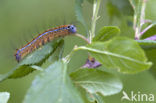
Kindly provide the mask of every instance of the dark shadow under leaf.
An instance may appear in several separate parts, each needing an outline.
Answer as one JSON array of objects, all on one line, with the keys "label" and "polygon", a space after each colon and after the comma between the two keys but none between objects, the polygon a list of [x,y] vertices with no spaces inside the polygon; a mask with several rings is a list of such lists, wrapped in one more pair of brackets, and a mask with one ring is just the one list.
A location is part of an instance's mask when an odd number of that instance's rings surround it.
[{"label": "dark shadow under leaf", "polygon": [[61,48],[63,46],[64,42],[64,40],[55,40],[45,45],[37,50],[30,54],[26,57],[18,64],[17,65],[17,66],[7,73],[3,75],[0,75],[0,82],[8,78],[17,78],[22,77],[26,75],[27,75],[35,70],[39,70],[33,66],[35,65],[37,66],[41,66],[54,52],[58,49],[56,48]]}]

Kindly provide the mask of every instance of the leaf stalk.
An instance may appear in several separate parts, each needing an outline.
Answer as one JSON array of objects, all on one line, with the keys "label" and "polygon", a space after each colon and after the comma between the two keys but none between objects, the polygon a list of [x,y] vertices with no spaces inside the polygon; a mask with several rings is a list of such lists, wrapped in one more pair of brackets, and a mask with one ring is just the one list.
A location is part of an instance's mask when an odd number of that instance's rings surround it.
[{"label": "leaf stalk", "polygon": [[98,14],[100,6],[101,0],[94,0],[93,7],[93,13],[92,20],[90,33],[89,40],[90,44],[92,41],[92,39],[95,35],[96,22],[99,18]]}]

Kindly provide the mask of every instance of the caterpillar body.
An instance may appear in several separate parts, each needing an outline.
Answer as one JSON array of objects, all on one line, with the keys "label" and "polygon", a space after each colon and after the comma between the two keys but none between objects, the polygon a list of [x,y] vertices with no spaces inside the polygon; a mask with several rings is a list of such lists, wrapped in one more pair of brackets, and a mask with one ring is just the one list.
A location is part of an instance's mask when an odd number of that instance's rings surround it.
[{"label": "caterpillar body", "polygon": [[33,51],[40,47],[48,42],[49,42],[55,39],[55,38],[62,37],[72,34],[76,33],[76,31],[77,31],[75,26],[71,24],[67,25],[64,25],[54,28],[47,30],[44,32],[40,34],[30,42],[26,44],[26,45],[21,48],[16,50],[15,57],[17,61],[18,62],[22,61],[20,60],[22,59],[27,55]]}]

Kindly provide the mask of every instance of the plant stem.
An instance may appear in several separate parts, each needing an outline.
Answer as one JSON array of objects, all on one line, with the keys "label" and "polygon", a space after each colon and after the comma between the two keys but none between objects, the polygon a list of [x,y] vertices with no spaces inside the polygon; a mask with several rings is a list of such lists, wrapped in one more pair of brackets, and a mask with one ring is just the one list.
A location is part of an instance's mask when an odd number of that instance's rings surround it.
[{"label": "plant stem", "polygon": [[[71,52],[63,59],[65,61],[63,62],[69,63],[71,58],[75,51],[75,48],[77,48],[76,44],[75,46]],[[82,39],[87,42],[88,45],[90,43],[88,39],[84,36],[80,34],[77,33],[73,35],[76,36]]]},{"label": "plant stem", "polygon": [[153,24],[151,24],[143,30],[140,34],[141,35],[142,35],[152,27],[155,25]]},{"label": "plant stem", "polygon": [[[80,34],[75,34],[75,36],[79,37],[84,40],[89,44],[92,42],[92,38],[95,36],[95,32],[96,22],[99,18],[98,16],[98,12],[100,7],[101,0],[94,0],[93,7],[93,13],[91,25],[91,29],[89,34],[89,38],[88,39],[82,35]],[[77,46],[75,46],[71,52],[64,58],[64,61],[68,63],[70,60],[73,54],[76,50]]]},{"label": "plant stem", "polygon": [[[133,27],[135,31],[135,39],[138,40],[139,40],[142,34],[141,33],[142,26],[144,25],[145,21],[145,14],[146,4],[147,0],[143,0],[142,2],[140,1],[142,3],[141,6],[140,15],[139,15],[136,13],[140,11],[135,12],[134,17],[134,23]],[[137,9],[135,7],[132,8]],[[138,18],[138,16],[139,16],[139,17]]]},{"label": "plant stem", "polygon": [[94,0],[93,7],[93,13],[91,27],[89,39],[90,43],[92,42],[92,38],[95,36],[95,32],[96,22],[98,18],[98,13],[100,6],[101,0]]},{"label": "plant stem", "polygon": [[80,34],[77,33],[75,34],[74,35],[82,39],[88,43],[86,44],[89,44],[89,40],[84,36]]}]

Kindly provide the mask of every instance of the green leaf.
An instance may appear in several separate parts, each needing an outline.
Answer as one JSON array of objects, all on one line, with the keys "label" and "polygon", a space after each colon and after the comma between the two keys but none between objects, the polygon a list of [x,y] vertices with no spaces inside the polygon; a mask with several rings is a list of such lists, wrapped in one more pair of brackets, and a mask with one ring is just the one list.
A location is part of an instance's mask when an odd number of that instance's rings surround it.
[{"label": "green leaf", "polygon": [[58,44],[57,48],[53,54],[53,55],[50,56],[48,60],[50,63],[57,61],[61,59],[62,59],[63,55],[64,47],[64,41],[61,41],[59,45]]},{"label": "green leaf", "polygon": [[141,48],[136,41],[128,38],[122,37],[115,37],[117,38],[113,38],[113,39],[106,42],[96,42],[89,45],[85,47],[86,46],[79,47],[75,50],[83,49],[84,50],[88,50],[92,56],[93,57],[107,68],[114,68],[119,70],[120,72],[125,73],[135,73],[140,72],[146,70],[150,68],[152,64],[151,62],[147,62],[147,59],[144,52]]},{"label": "green leaf", "polygon": [[59,45],[60,45],[65,42],[62,40],[58,40],[60,41],[54,40],[56,41],[53,41],[43,46],[42,48],[38,49],[29,55],[24,59],[22,59],[24,60],[20,62],[19,65],[40,65],[45,62],[46,59],[51,55],[52,55],[58,46]]},{"label": "green leaf", "polygon": [[55,49],[56,51],[58,47],[62,47],[64,43],[64,41],[62,40],[57,41],[51,42],[45,45],[41,48],[35,51],[22,60],[17,66],[7,73],[3,75],[0,75],[0,81],[2,81],[8,78],[17,78],[22,77],[26,75],[27,75],[35,70],[42,70],[42,68],[39,68],[35,66],[39,66],[43,64],[49,57],[50,56],[55,52]]},{"label": "green leaf", "polygon": [[155,52],[156,54],[156,48],[154,49],[148,49],[150,50],[146,49],[145,51],[147,56],[149,60],[153,62],[153,64],[150,70],[150,72],[155,78],[156,80],[156,57]]},{"label": "green leaf", "polygon": [[84,103],[82,98],[78,91],[77,90],[74,86],[70,78],[67,73],[67,64],[62,61],[58,61],[48,67],[45,71],[40,73],[40,74],[36,76],[30,88],[29,89],[27,94],[24,100],[24,103]]},{"label": "green leaf", "polygon": [[150,40],[137,40],[137,41],[142,48],[146,50],[147,49],[156,49],[156,41]]},{"label": "green leaf", "polygon": [[[104,98],[104,96],[99,93],[90,94],[87,92],[85,93],[88,93],[87,98],[88,96],[88,100],[92,103],[105,103]],[[90,102],[85,102],[88,103]]]},{"label": "green leaf", "polygon": [[151,72],[156,79],[156,54],[155,56],[156,50],[156,41],[146,40],[137,40],[137,41],[145,51],[147,56],[149,60],[153,62],[153,64],[150,70],[150,74]]},{"label": "green leaf", "polygon": [[149,27],[148,25],[147,28],[150,27],[142,36],[141,38],[143,39],[147,38],[156,34],[156,22],[153,21],[151,25],[150,23]]},{"label": "green leaf", "polygon": [[156,49],[151,49],[153,50],[145,50],[148,58],[149,58],[149,60],[153,62],[153,64],[150,70],[150,72],[155,78],[156,80],[156,57],[155,52],[156,54]]},{"label": "green leaf", "polygon": [[93,41],[105,41],[110,39],[118,35],[119,35],[120,31],[120,29],[118,27],[114,26],[105,26],[101,28],[99,32],[93,39]]},{"label": "green leaf", "polygon": [[88,92],[87,93],[85,89],[77,85],[75,85],[78,90],[81,94],[82,97],[85,102],[86,103],[95,103],[95,101],[91,98],[93,98],[92,95],[91,96]]},{"label": "green leaf", "polygon": [[103,98],[100,94],[96,93],[97,94],[93,94],[94,97],[97,102],[98,103],[105,103],[104,99]]},{"label": "green leaf", "polygon": [[75,11],[77,19],[84,27],[87,32],[88,32],[88,29],[85,21],[83,15],[82,9],[82,5],[84,1],[85,0],[75,0]]},{"label": "green leaf", "polygon": [[122,87],[122,84],[119,79],[115,76],[111,74],[100,70],[95,69],[91,69],[83,68],[85,69],[80,69],[75,72],[74,72],[70,75],[75,84],[80,86],[86,90],[87,92],[92,93],[90,94],[100,93],[105,96],[106,96],[110,95],[115,94],[121,91]]},{"label": "green leaf", "polygon": [[10,96],[10,93],[6,92],[0,92],[0,103],[7,103],[8,100]]}]

